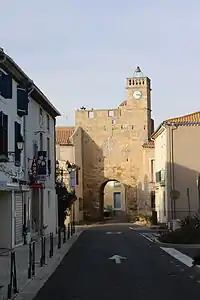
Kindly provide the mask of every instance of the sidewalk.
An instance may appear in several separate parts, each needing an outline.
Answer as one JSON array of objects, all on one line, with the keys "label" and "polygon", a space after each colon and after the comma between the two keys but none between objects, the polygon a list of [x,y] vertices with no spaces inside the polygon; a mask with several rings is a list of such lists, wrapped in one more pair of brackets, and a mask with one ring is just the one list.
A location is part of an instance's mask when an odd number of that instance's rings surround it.
[{"label": "sidewalk", "polygon": [[[15,247],[16,261],[17,285],[18,291],[21,291],[31,279],[28,279],[28,275],[29,253],[29,245],[24,245],[16,248]],[[7,299],[8,284],[10,280],[10,268],[11,254],[12,253],[8,252],[0,253],[0,300]],[[58,246],[58,235],[53,238],[54,243],[53,247],[54,253],[52,258],[49,258],[50,242],[50,238],[46,237],[45,261],[45,265],[48,265],[53,259],[59,251]],[[37,274],[41,271],[42,267],[40,266],[41,248],[41,242],[36,240],[35,247],[35,262],[36,260],[35,269],[35,277],[37,277]],[[66,235],[66,242],[67,243],[63,244],[63,234],[62,232],[61,241],[61,250],[67,244],[71,244],[71,240],[73,236],[67,241],[67,232]],[[76,235],[85,229],[84,225],[76,228]]]}]

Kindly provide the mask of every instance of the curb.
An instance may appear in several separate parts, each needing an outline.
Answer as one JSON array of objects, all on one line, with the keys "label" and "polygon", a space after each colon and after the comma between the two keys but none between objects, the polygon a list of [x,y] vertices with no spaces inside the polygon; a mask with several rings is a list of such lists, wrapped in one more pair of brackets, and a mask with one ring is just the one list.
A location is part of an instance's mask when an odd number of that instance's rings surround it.
[{"label": "curb", "polygon": [[[87,227],[83,228],[78,232],[73,235],[67,242],[67,243],[63,245],[63,247],[57,250],[54,257],[53,258],[49,260],[48,264],[40,268],[35,277],[28,279],[26,283],[22,286],[18,293],[13,295],[10,300],[26,300],[24,299],[32,300],[36,295],[48,279],[55,271],[56,269],[60,264],[65,256],[69,251],[72,246],[83,232],[88,229],[88,225]],[[0,296],[0,299],[3,300],[7,299],[6,296],[7,290],[5,286],[5,292],[4,294]]]},{"label": "curb", "polygon": [[174,248],[193,248],[197,249],[200,248],[200,244],[180,244],[166,243],[159,241],[155,236],[154,240],[152,240],[153,242],[158,244],[162,246],[162,245],[165,246],[171,247]]}]

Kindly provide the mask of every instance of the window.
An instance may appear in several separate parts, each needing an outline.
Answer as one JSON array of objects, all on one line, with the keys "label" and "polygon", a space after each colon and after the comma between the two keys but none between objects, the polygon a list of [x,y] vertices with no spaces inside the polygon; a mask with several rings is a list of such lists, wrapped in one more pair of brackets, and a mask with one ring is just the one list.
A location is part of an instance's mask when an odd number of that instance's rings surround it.
[{"label": "window", "polygon": [[50,139],[51,138],[47,137],[47,158],[49,161],[50,157]]},{"label": "window", "polygon": [[49,132],[50,128],[50,119],[49,115],[46,116],[47,122],[47,129]]},{"label": "window", "polygon": [[51,194],[50,196],[50,191],[47,191],[47,195],[48,203],[48,208],[50,208],[51,202],[51,196],[50,198]]},{"label": "window", "polygon": [[40,151],[43,151],[43,135],[44,134],[40,133]]},{"label": "window", "polygon": [[88,113],[88,117],[91,118],[95,117],[94,116],[94,112],[93,111],[89,111]]},{"label": "window", "polygon": [[108,115],[109,117],[113,117],[114,116],[114,112],[115,111],[112,110],[108,111]]},{"label": "window", "polygon": [[37,143],[35,140],[33,143],[33,158],[36,158],[37,157],[38,147]]},{"label": "window", "polygon": [[51,159],[50,156],[51,158],[50,152],[50,148],[51,150],[50,145],[50,138],[47,137],[47,156],[48,170],[48,175],[52,174],[51,173]]},{"label": "window", "polygon": [[113,126],[114,125],[116,124],[116,120],[114,118],[112,121]]},{"label": "window", "polygon": [[151,182],[155,182],[155,178],[154,171],[155,160],[153,159],[151,159],[150,162],[150,180]]},{"label": "window", "polygon": [[40,114],[39,119],[40,117],[39,123],[40,121],[40,126],[43,126],[43,111],[41,107],[40,109]]},{"label": "window", "polygon": [[0,72],[0,95],[6,99],[12,99],[12,76],[8,75],[10,74],[5,74],[2,72]]},{"label": "window", "polygon": [[152,210],[155,210],[155,193],[153,190],[151,193],[151,206]]},{"label": "window", "polygon": [[1,110],[0,115],[0,155],[8,156],[8,115],[5,115]]},{"label": "window", "polygon": [[28,93],[26,89],[22,87],[18,86],[17,89],[17,114],[21,117],[25,116],[23,115],[28,115]]},{"label": "window", "polygon": [[21,135],[21,125],[17,122],[15,122],[15,130],[14,128],[15,132],[14,130],[15,134],[15,165],[18,166],[20,165],[21,157],[21,153],[19,149],[18,150],[17,142],[19,139]]}]

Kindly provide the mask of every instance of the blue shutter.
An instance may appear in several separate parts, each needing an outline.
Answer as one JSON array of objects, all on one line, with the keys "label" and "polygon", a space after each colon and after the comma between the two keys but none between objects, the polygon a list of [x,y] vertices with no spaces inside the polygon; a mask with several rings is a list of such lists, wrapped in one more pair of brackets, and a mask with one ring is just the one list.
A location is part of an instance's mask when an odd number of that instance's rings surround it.
[{"label": "blue shutter", "polygon": [[73,189],[75,189],[75,172],[77,171],[71,171],[70,176],[70,187]]},{"label": "blue shutter", "polygon": [[28,115],[28,93],[26,89],[25,88],[17,87],[17,114],[21,117],[25,115]]},{"label": "blue shutter", "polygon": [[6,99],[12,99],[12,79],[11,75],[7,75],[3,73],[1,73],[0,76],[0,92],[1,96],[2,96]]},{"label": "blue shutter", "polygon": [[4,149],[3,143],[4,145],[3,140],[3,113],[1,110],[0,115],[0,155],[3,155],[4,154],[4,150],[3,147]]}]

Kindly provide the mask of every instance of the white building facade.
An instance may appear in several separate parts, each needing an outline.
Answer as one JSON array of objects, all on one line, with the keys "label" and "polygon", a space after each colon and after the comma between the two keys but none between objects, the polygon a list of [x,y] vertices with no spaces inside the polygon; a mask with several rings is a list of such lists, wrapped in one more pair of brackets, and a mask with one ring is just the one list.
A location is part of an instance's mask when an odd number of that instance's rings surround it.
[{"label": "white building facade", "polygon": [[[36,233],[40,233],[43,228],[48,232],[56,232],[57,213],[56,213],[57,199],[55,195],[55,118],[59,113],[31,80],[19,67],[13,60],[0,49],[0,248],[12,248],[26,242],[27,232]],[[36,162],[36,173],[33,175],[33,162]],[[34,225],[33,218],[38,225]],[[43,164],[41,164],[41,158],[43,158]]]},{"label": "white building facade", "polygon": [[169,203],[167,200],[169,198],[167,186],[167,178],[166,174],[167,170],[167,132],[166,128],[163,126],[154,134],[155,154],[155,178],[156,183],[155,186],[155,209],[157,212],[158,221],[162,223],[163,223],[167,222],[169,210],[170,210]]}]

